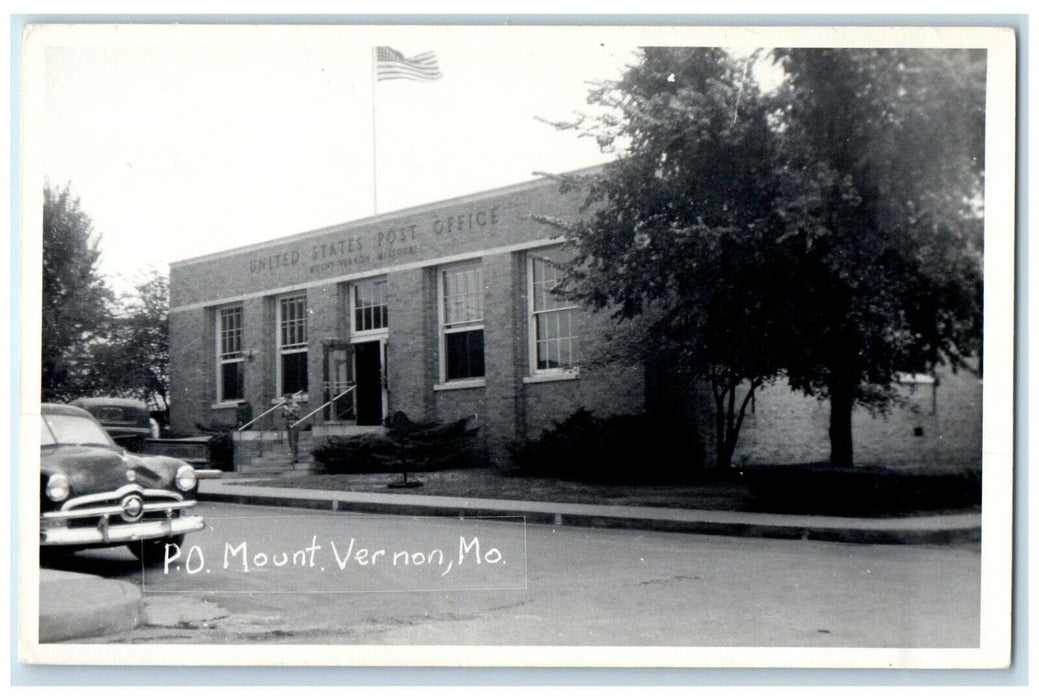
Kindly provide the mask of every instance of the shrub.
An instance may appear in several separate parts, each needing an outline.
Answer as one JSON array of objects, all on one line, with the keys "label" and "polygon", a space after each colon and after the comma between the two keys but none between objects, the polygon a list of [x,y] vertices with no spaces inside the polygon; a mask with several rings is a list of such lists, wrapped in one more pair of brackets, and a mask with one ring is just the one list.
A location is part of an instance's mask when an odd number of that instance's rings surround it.
[{"label": "shrub", "polygon": [[537,439],[515,443],[511,450],[513,462],[520,473],[531,476],[552,476],[598,482],[621,483],[669,482],[690,480],[703,471],[704,454],[698,431],[694,427],[673,419],[655,419],[645,414],[598,417],[582,408],[540,435]]},{"label": "shrub", "polygon": [[326,473],[372,473],[433,471],[449,468],[464,468],[481,465],[481,456],[476,438],[480,427],[472,425],[473,417],[464,418],[447,424],[435,421],[413,423],[403,412],[398,412],[386,420],[386,435],[369,434],[350,437],[332,437],[312,451]]},{"label": "shrub", "polygon": [[234,443],[231,429],[221,426],[205,426],[201,424],[195,424],[197,428],[203,433],[209,436],[208,447],[208,466],[230,472],[234,470]]},{"label": "shrub", "polygon": [[837,467],[827,464],[802,464],[743,467],[740,474],[761,510],[776,512],[859,515],[893,514],[926,511],[957,510],[979,506],[981,497],[981,469],[936,469],[898,470],[875,466]]}]

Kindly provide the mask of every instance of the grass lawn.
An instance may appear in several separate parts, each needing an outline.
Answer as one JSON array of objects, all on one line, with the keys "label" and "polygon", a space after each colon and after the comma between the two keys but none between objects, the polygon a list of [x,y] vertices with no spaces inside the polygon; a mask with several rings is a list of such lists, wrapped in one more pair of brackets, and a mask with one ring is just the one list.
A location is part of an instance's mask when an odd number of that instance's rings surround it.
[{"label": "grass lawn", "polygon": [[601,484],[555,479],[508,475],[494,469],[468,469],[409,474],[409,480],[422,481],[422,487],[407,490],[389,489],[387,483],[400,480],[400,474],[291,475],[256,483],[260,485],[295,488],[398,493],[412,493],[426,495],[508,499],[553,502],[670,507],[709,510],[753,510],[749,492],[742,484],[730,483],[679,485]]},{"label": "grass lawn", "polygon": [[[281,477],[248,481],[252,485],[323,490],[376,492],[551,502],[683,508],[701,510],[802,513],[869,517],[980,511],[970,497],[955,497],[961,482],[931,482],[932,488],[925,482],[897,475],[894,482],[889,481],[887,497],[870,497],[873,486],[868,482],[798,481],[797,473],[818,471],[818,464],[784,469],[781,478],[765,484],[763,492],[773,494],[775,498],[755,499],[746,479],[723,478],[697,483],[646,484],[597,483],[567,479],[524,476],[492,469],[461,469],[409,474],[409,481],[420,481],[422,486],[412,489],[391,489],[388,484],[401,481],[398,473],[285,475]],[[906,500],[897,496],[914,490],[919,494]],[[928,491],[946,492],[937,498],[928,497]]]}]

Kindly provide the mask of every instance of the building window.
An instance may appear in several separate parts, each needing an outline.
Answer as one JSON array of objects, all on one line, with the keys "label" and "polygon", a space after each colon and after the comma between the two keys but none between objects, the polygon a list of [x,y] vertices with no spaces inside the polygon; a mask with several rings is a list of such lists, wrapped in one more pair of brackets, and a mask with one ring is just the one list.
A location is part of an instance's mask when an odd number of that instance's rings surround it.
[{"label": "building window", "polygon": [[386,280],[364,280],[353,285],[353,333],[359,333],[380,330],[388,328],[388,310],[386,302]]},{"label": "building window", "polygon": [[306,302],[306,294],[297,294],[291,296],[281,297],[278,301],[278,346],[280,395],[308,391],[308,368]]},{"label": "building window", "polygon": [[441,270],[439,287],[442,337],[442,376],[445,381],[480,378],[484,377],[484,322],[482,270],[479,262]]},{"label": "building window", "polygon": [[544,258],[531,255],[529,274],[531,368],[532,374],[574,371],[578,364],[578,337],[574,324],[573,312],[578,306],[552,292],[561,278],[559,266]]},{"label": "building window", "polygon": [[217,395],[218,401],[238,401],[244,399],[244,358],[242,346],[242,306],[235,306],[219,309],[217,317],[218,325],[217,335],[218,341],[218,386]]}]

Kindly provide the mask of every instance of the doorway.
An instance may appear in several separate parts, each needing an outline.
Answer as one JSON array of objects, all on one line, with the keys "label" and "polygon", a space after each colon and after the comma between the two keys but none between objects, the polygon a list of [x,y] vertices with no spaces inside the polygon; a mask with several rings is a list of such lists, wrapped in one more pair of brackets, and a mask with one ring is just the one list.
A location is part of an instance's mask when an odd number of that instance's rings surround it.
[{"label": "doorway", "polygon": [[351,363],[350,346],[347,342],[332,339],[322,340],[324,353],[323,372],[324,403],[325,402],[324,420],[332,422],[345,422],[356,420],[353,392],[346,392],[353,384],[350,374]]},{"label": "doorway", "polygon": [[356,405],[357,425],[382,425],[384,414],[385,385],[384,350],[385,345],[383,340],[353,343],[353,348],[356,388]]}]

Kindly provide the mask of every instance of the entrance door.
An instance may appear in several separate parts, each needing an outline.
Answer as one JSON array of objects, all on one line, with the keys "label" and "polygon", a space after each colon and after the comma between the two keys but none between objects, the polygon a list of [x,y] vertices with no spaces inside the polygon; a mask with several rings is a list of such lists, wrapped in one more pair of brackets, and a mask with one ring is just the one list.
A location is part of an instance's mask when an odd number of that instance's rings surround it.
[{"label": "entrance door", "polygon": [[355,419],[354,400],[350,393],[335,399],[349,388],[353,383],[349,374],[351,364],[349,354],[350,346],[344,341],[323,341],[324,349],[324,402],[328,403],[323,414],[326,421],[351,421]]},{"label": "entrance door", "polygon": [[384,417],[383,400],[383,344],[381,340],[353,343],[356,386],[357,425],[381,425]]}]

